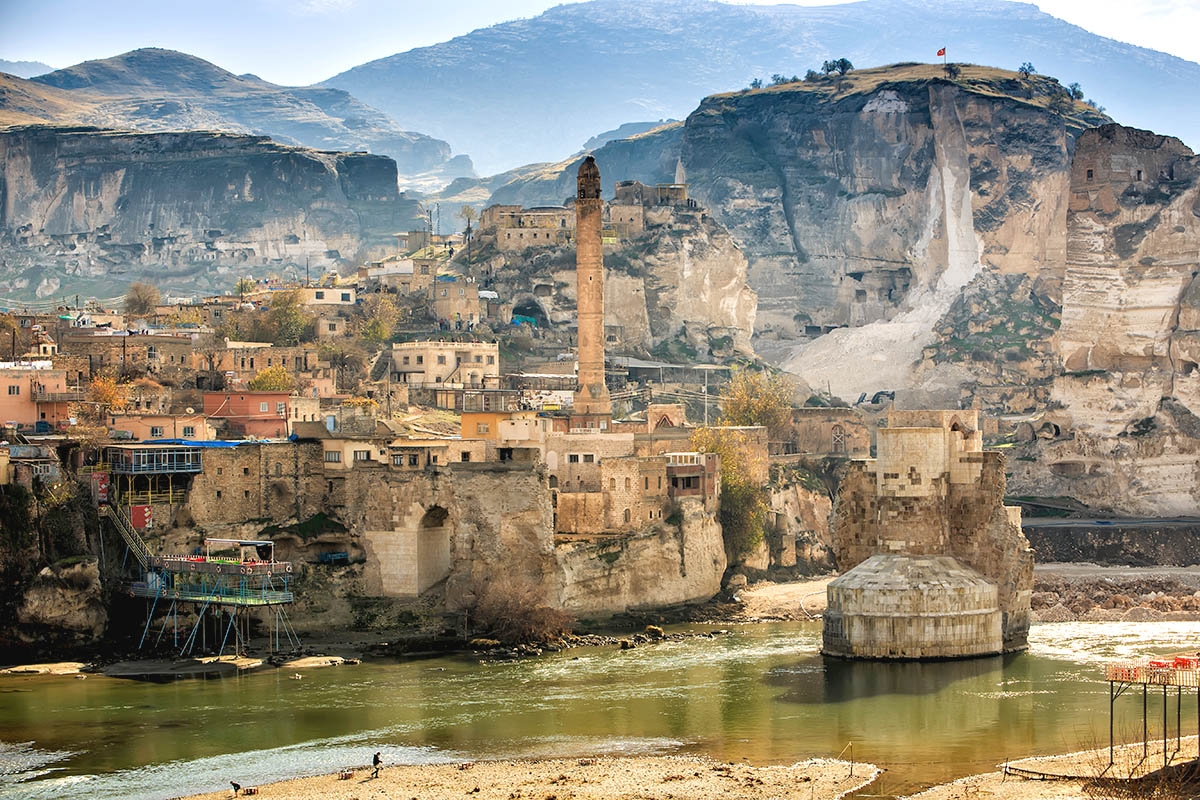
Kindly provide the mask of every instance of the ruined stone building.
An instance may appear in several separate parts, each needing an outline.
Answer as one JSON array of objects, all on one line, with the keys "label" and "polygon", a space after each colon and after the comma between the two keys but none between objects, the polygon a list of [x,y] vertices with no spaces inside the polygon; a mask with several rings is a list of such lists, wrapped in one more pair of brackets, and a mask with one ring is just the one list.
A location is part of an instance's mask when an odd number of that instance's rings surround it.
[{"label": "ruined stone building", "polygon": [[887,427],[877,430],[877,459],[854,460],[838,492],[833,535],[837,563],[844,573],[828,586],[828,607],[823,626],[823,653],[854,658],[909,659],[978,656],[1025,649],[1029,625],[1033,562],[1030,547],[1021,530],[1019,509],[1004,506],[1004,457],[999,451],[983,451],[977,411],[890,411]]},{"label": "ruined stone building", "polygon": [[391,382],[428,387],[454,386],[459,387],[497,387],[499,383],[499,351],[496,342],[415,341],[396,343],[382,357],[390,360]]}]

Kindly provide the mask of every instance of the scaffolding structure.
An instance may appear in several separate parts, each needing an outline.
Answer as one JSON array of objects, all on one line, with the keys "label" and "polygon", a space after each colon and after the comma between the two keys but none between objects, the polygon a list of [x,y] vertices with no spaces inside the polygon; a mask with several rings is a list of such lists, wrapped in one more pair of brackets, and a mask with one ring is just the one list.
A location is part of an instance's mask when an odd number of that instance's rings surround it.
[{"label": "scaffolding structure", "polygon": [[[173,644],[182,656],[191,655],[199,643],[202,652],[208,650],[208,619],[213,619],[220,639],[217,655],[222,655],[231,644],[236,655],[242,655],[248,646],[251,611],[266,609],[274,622],[270,637],[272,650],[298,649],[301,643],[287,614],[287,607],[295,600],[289,584],[293,568],[292,563],[274,560],[274,543],[268,540],[204,539],[204,552],[187,555],[153,555],[122,507],[103,505],[100,512],[112,522],[139,566],[139,578],[129,583],[130,595],[147,599],[149,603],[146,621],[138,647],[143,648],[151,635],[158,606],[165,603],[167,609],[153,644],[156,648],[171,627]],[[185,628],[181,644],[180,609],[189,607],[196,616],[190,630]]]},{"label": "scaffolding structure", "polygon": [[[1139,663],[1130,662],[1110,663],[1105,666],[1105,678],[1110,684],[1109,711],[1109,768],[1114,765],[1115,735],[1114,711],[1116,700],[1122,695],[1140,685],[1142,689],[1142,737],[1143,749],[1142,760],[1135,769],[1149,758],[1149,686],[1162,686],[1162,752],[1164,769],[1174,756],[1180,752],[1182,736],[1182,692],[1184,688],[1197,689],[1197,728],[1200,733],[1200,653],[1178,655]],[[1168,749],[1169,729],[1169,688],[1175,688],[1175,746],[1173,751]]]}]

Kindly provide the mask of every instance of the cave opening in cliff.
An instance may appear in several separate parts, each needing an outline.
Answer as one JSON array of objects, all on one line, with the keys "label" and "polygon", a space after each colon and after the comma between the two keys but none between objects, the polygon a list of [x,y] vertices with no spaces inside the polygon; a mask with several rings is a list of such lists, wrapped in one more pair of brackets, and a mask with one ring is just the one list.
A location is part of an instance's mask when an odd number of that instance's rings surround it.
[{"label": "cave opening in cliff", "polygon": [[541,329],[545,329],[549,327],[549,320],[542,306],[532,298],[526,298],[515,305],[513,309],[513,315],[527,317],[536,321],[536,326]]}]

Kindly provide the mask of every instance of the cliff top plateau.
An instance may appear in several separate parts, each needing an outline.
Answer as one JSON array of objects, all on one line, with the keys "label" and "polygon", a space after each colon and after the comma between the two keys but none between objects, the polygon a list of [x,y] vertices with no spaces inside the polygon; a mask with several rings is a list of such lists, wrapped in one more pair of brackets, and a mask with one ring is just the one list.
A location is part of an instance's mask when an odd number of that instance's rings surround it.
[{"label": "cliff top plateau", "polygon": [[[555,7],[536,17],[492,26],[430,47],[418,48],[364,64],[327,80],[324,85],[341,88],[472,155],[480,169],[490,174],[519,164],[563,158],[593,134],[628,121],[683,116],[704,96],[746,85],[756,77],[767,80],[776,73],[801,75],[841,56],[857,64],[934,60],[938,48],[947,47],[950,61],[1016,66],[1025,61],[1069,84],[1075,81],[1122,122],[1175,134],[1192,143],[1200,141],[1200,103],[1193,102],[1200,82],[1200,64],[1097,36],[1039,11],[1034,5],[993,0],[871,0],[829,7],[753,6],[679,0],[596,0]],[[440,102],[427,102],[433,92]]]}]

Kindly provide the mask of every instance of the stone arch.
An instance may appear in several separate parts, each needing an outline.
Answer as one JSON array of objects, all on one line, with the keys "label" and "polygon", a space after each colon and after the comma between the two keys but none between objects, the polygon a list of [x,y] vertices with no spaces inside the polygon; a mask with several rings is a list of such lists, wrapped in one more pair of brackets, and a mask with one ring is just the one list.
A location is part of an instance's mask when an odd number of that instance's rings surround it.
[{"label": "stone arch", "polygon": [[416,547],[417,577],[417,592],[422,593],[448,576],[450,571],[451,527],[449,520],[449,512],[441,506],[433,506],[426,511],[418,524]]}]

